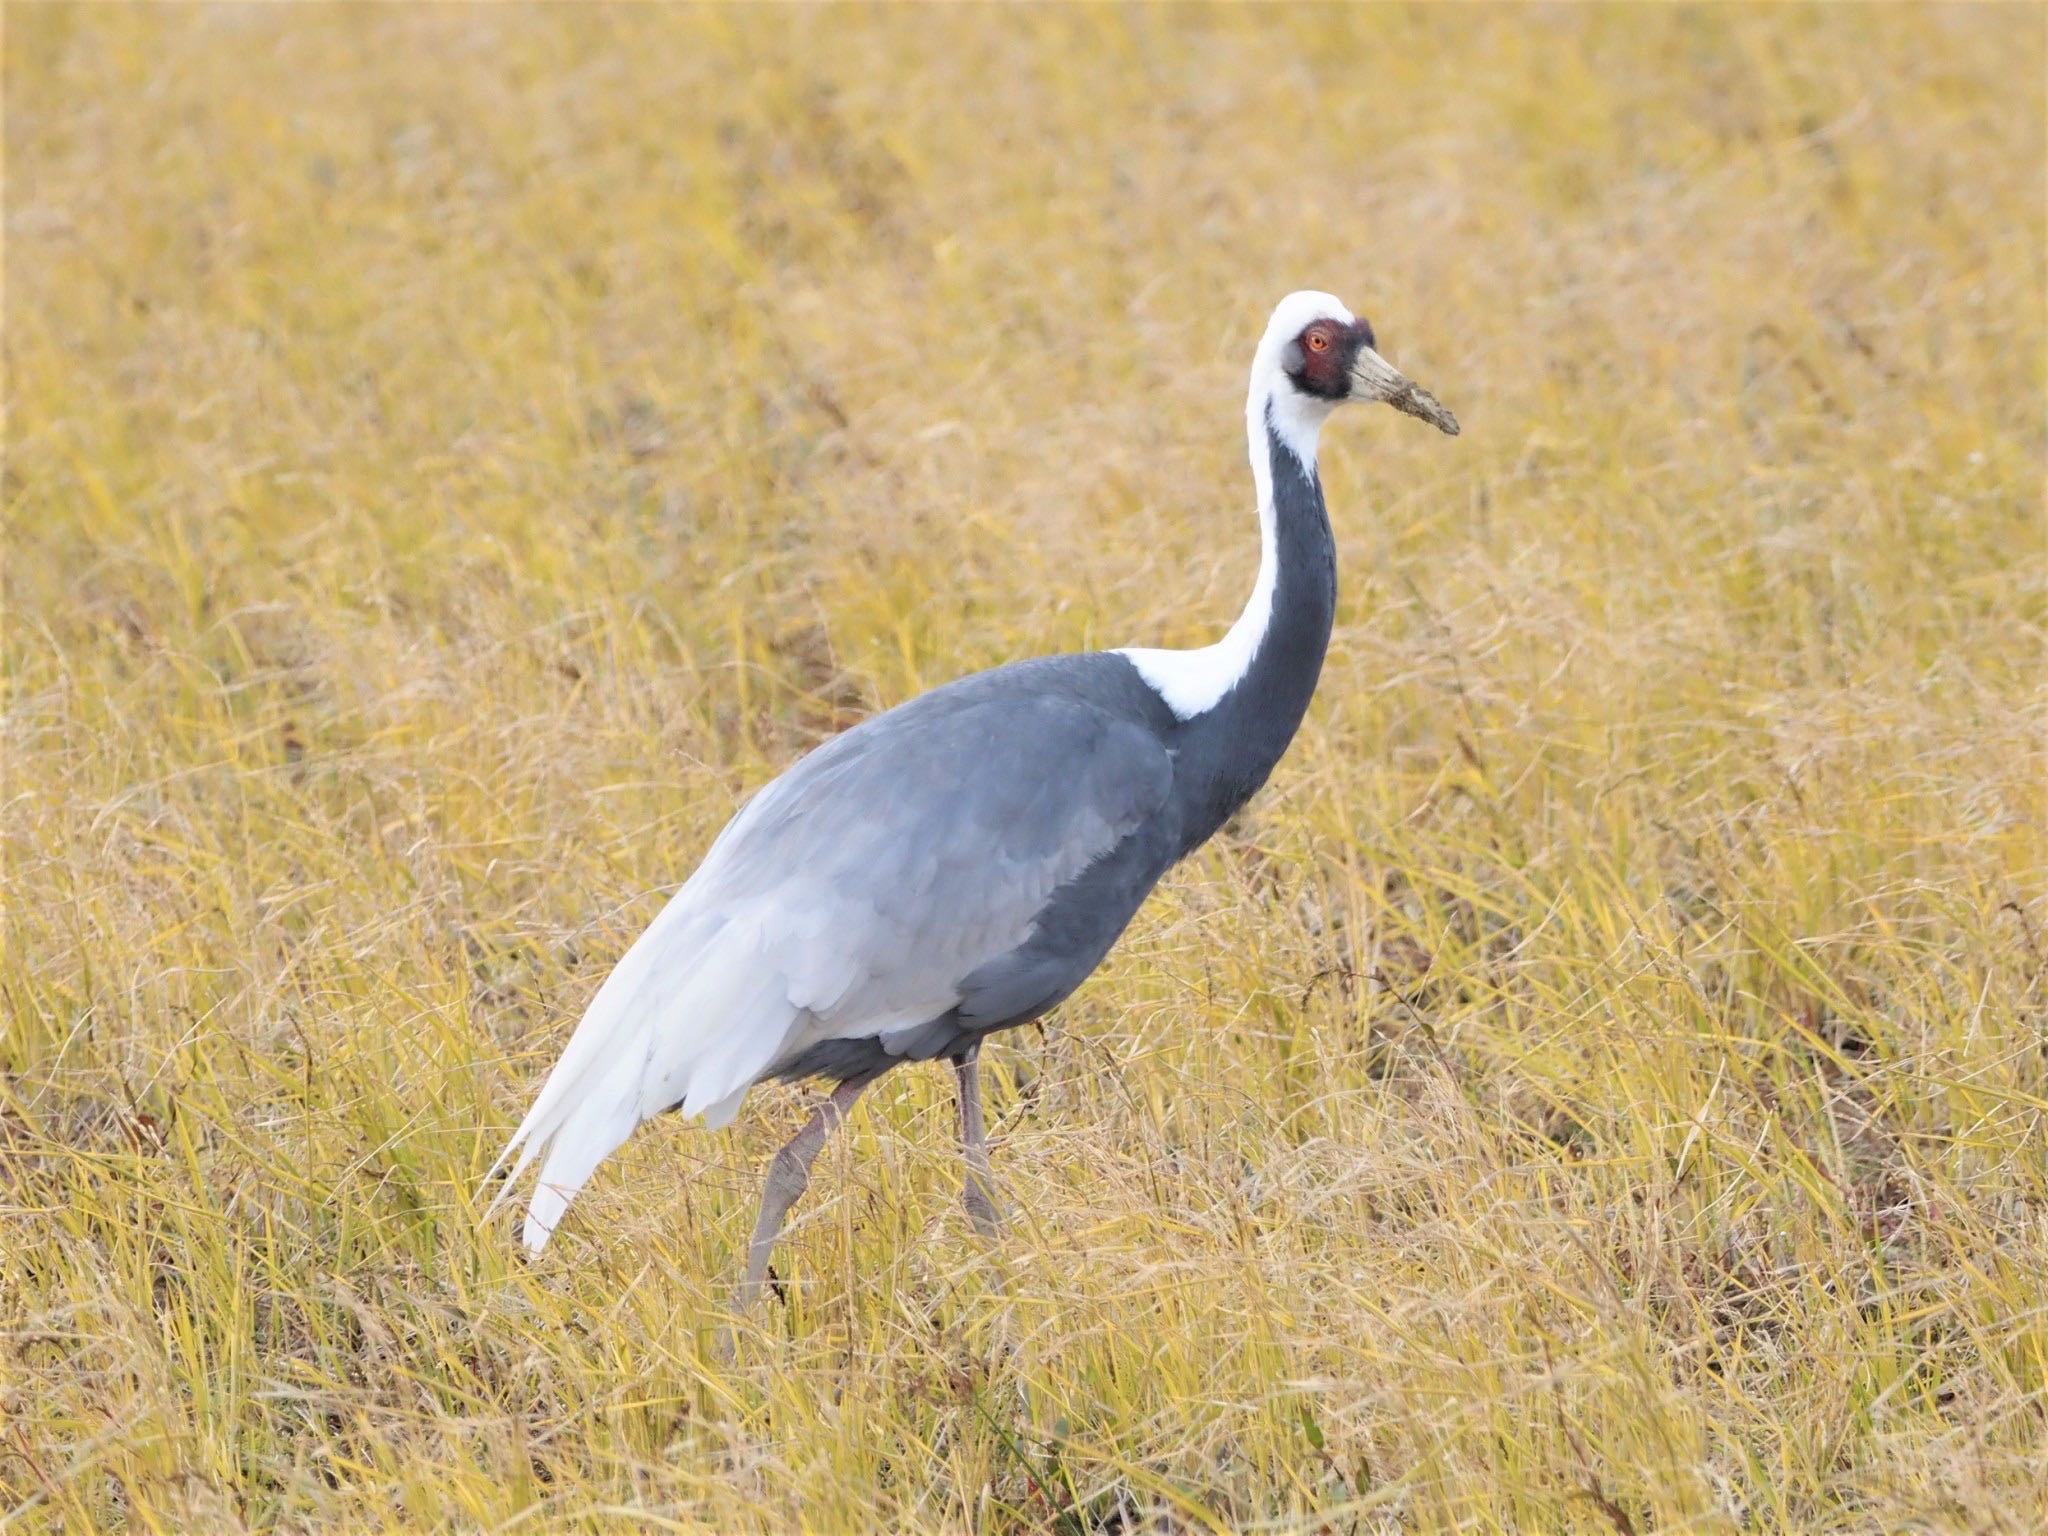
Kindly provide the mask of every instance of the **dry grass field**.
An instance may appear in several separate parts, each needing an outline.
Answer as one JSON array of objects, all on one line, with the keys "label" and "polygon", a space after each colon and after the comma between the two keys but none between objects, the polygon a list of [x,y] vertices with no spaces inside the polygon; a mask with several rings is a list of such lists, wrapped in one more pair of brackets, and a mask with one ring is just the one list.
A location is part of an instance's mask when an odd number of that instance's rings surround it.
[{"label": "dry grass field", "polygon": [[[0,963],[0,1527],[10,1530],[1773,1532],[2033,1532],[2048,1521],[2048,850],[2043,825],[2045,16],[2041,7],[1703,10],[348,8],[32,5],[6,10],[5,947]],[[1240,409],[1251,344],[1279,294],[1335,289],[1465,422],[1456,442],[1385,410],[1339,416],[1323,454],[1343,565],[1339,628],[1311,720],[1265,795],[1163,886],[1102,973],[1053,1019],[991,1048],[996,1167],[1015,1219],[991,1249],[961,1215],[948,1073],[887,1077],[828,1154],[778,1263],[787,1291],[714,1353],[761,1166],[807,1098],[767,1088],[730,1132],[657,1122],[601,1172],[539,1264],[480,1214],[476,1185],[599,980],[743,797],[824,734],[957,673],[1031,652],[1212,639],[1239,609],[1258,557]]]}]

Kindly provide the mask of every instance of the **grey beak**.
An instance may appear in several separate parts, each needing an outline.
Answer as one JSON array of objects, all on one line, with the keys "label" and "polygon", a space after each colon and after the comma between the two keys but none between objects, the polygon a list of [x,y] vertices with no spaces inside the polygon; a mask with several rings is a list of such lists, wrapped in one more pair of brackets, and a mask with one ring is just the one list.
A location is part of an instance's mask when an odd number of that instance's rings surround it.
[{"label": "grey beak", "polygon": [[1402,412],[1426,421],[1448,435],[1459,435],[1460,428],[1455,416],[1428,390],[1408,379],[1370,347],[1362,347],[1352,367],[1353,398],[1382,401]]},{"label": "grey beak", "polygon": [[1446,435],[1457,436],[1461,427],[1452,412],[1427,390],[1411,381],[1406,381],[1401,389],[1388,397],[1387,402],[1398,410],[1432,424]]}]

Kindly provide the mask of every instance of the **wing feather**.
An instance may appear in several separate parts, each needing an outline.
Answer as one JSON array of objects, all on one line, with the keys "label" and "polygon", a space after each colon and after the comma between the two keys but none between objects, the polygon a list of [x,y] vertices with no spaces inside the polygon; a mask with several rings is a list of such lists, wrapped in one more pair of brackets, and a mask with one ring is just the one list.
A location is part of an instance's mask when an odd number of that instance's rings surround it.
[{"label": "wing feather", "polygon": [[735,1113],[748,1087],[821,1040],[893,1036],[922,1027],[962,1002],[964,978],[1023,943],[1054,893],[1114,847],[1167,798],[1172,760],[1147,731],[1089,704],[1041,695],[983,697],[944,688],[859,726],[811,753],[753,799],[725,829],[694,874],[608,976],[493,1171],[513,1161],[492,1209],[533,1162],[540,1162],[523,1238],[537,1253],[588,1176],[644,1119],[673,1107],[721,1125]]}]

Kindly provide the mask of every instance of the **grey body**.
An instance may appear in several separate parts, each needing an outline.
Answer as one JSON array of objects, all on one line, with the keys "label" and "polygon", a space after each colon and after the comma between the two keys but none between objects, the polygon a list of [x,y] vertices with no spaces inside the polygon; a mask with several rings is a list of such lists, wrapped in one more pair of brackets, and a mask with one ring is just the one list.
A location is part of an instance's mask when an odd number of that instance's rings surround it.
[{"label": "grey body", "polygon": [[832,829],[829,879],[858,883],[857,905],[875,910],[885,931],[932,935],[952,913],[979,927],[1028,926],[1027,938],[946,977],[960,1001],[923,1022],[873,1035],[818,1040],[769,1068],[769,1077],[867,1079],[901,1062],[969,1055],[987,1034],[1039,1018],[1067,997],[1098,967],[1163,873],[1205,841],[1263,784],[1299,727],[1319,675],[1335,610],[1334,546],[1318,479],[1269,430],[1279,567],[1270,625],[1247,671],[1215,707],[1183,722],[1122,654],[1094,653],[1033,659],[962,678],[864,722],[804,758],[785,775],[743,855],[775,868],[769,844],[786,840],[784,858],[815,857],[819,830]]}]

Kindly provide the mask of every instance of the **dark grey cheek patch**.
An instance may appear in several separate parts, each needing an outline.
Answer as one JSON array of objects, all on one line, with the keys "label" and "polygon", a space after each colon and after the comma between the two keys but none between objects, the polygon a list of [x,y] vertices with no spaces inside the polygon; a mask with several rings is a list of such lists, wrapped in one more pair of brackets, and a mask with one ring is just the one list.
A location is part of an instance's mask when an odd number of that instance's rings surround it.
[{"label": "dark grey cheek patch", "polygon": [[1299,340],[1288,342],[1281,355],[1281,365],[1284,372],[1290,375],[1299,374],[1305,361],[1303,349]]}]

